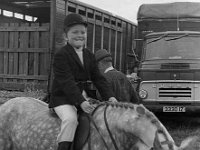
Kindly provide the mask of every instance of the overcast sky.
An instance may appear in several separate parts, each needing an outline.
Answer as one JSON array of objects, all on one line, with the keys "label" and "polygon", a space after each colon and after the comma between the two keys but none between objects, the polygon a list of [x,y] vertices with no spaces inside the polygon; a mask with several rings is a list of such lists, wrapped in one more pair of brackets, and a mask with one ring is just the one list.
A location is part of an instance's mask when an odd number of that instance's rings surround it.
[{"label": "overcast sky", "polygon": [[127,19],[131,21],[136,23],[137,22],[136,19],[138,9],[141,4],[148,3],[158,3],[175,2],[200,2],[200,0],[78,0],[83,2],[94,6],[110,12],[114,14],[118,15]]}]

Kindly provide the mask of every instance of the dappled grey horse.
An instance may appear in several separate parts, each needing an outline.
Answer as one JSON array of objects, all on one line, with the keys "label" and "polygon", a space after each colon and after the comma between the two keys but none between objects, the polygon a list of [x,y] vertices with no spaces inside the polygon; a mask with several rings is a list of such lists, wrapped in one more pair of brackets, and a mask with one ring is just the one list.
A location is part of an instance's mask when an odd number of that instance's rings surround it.
[{"label": "dappled grey horse", "polygon": [[[126,103],[100,103],[96,108],[90,117],[92,120],[90,123],[90,133],[88,139],[81,149],[84,150],[145,150],[182,150],[188,148],[193,139],[187,139],[180,148],[176,146],[172,138],[166,129],[156,117],[142,105],[137,105]],[[47,104],[37,99],[25,97],[19,97],[10,100],[2,105],[0,107],[0,150],[56,150],[57,146],[56,138],[60,128],[60,120],[50,112]]]}]

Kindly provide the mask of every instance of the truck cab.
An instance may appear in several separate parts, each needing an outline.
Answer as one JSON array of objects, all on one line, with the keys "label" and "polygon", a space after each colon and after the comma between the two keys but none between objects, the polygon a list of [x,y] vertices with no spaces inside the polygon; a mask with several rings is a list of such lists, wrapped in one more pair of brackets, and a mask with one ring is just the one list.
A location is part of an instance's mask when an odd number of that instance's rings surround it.
[{"label": "truck cab", "polygon": [[138,54],[140,61],[138,69],[139,82],[137,88],[141,102],[141,103],[154,112],[195,112],[200,111],[200,3],[190,2],[176,2],[174,3],[152,4],[144,4],[140,6],[137,17],[138,23],[138,32],[137,38],[139,39],[137,43],[136,52]]},{"label": "truck cab", "polygon": [[193,111],[200,110],[200,32],[182,31],[169,31],[165,32],[159,32],[147,34],[145,37],[141,61],[139,68],[139,77],[142,79],[140,84],[139,91],[139,95],[143,104],[148,108],[155,111],[170,112],[180,112]]}]

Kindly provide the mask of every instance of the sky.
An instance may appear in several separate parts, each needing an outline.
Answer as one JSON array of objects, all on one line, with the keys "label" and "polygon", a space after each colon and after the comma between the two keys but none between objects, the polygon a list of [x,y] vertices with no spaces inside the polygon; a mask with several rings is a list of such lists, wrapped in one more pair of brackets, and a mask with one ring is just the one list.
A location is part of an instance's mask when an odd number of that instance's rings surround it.
[{"label": "sky", "polygon": [[137,13],[138,9],[141,4],[153,3],[157,3],[180,2],[200,2],[200,0],[78,0],[80,1],[91,5],[107,11],[112,13],[115,15],[117,15],[127,19],[135,23],[137,23]]}]

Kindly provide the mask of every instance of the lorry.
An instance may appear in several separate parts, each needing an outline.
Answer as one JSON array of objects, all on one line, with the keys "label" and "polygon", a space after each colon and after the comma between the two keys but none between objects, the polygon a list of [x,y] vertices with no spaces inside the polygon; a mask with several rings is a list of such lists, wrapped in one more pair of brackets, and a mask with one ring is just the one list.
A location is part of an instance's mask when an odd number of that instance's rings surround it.
[{"label": "lorry", "polygon": [[136,36],[137,25],[133,22],[110,12],[88,4],[75,0],[1,0],[0,3],[0,89],[7,90],[20,90],[29,89],[33,90],[40,89],[44,90],[49,89],[52,78],[52,61],[54,54],[60,47],[64,45],[66,41],[63,33],[63,24],[65,16],[71,13],[75,13],[79,14],[84,18],[88,25],[87,32],[88,36],[86,45],[89,50],[94,53],[97,49],[106,49],[112,54],[114,67],[125,73],[131,68],[132,62],[132,50],[135,46],[134,40]]},{"label": "lorry", "polygon": [[153,4],[144,4],[140,6],[137,17],[138,21],[138,34],[137,49],[136,51],[140,59],[138,70],[139,82],[137,87],[141,101],[147,108],[155,112],[195,112],[200,111],[200,3],[188,2],[174,2],[176,3]]}]

